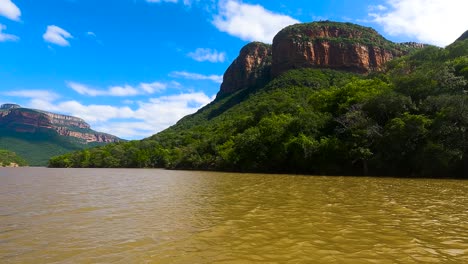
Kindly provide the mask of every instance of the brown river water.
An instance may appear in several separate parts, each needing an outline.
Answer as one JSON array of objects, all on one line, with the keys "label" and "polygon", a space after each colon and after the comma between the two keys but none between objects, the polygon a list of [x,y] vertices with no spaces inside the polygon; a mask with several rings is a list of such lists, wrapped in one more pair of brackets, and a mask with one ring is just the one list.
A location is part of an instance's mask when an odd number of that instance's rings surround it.
[{"label": "brown river water", "polygon": [[0,168],[0,263],[468,263],[468,181],[452,180],[340,177],[245,174],[182,171],[118,169],[57,169],[35,168]]}]

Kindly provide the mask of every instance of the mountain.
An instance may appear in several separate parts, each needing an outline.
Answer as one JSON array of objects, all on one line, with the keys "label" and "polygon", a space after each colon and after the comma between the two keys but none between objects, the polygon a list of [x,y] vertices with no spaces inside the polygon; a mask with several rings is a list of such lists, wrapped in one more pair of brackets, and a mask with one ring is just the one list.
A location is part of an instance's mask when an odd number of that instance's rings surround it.
[{"label": "mountain", "polygon": [[385,39],[373,29],[350,23],[342,23],[326,21],[298,24],[286,27],[274,37],[272,45],[256,42],[250,43],[242,48],[239,55],[225,72],[222,85],[218,97],[243,89],[264,86],[273,78],[278,76],[282,73],[292,69],[309,68],[326,68],[342,70],[360,73],[366,73],[383,70],[387,62],[394,58],[403,56],[416,49],[424,47],[428,45],[416,43],[394,43]]},{"label": "mountain", "polygon": [[385,63],[396,57],[407,54],[409,50],[406,45],[402,45],[390,42],[384,38],[373,29],[349,23],[338,23],[326,21],[322,22],[310,23],[290,26],[282,30],[274,37],[272,50],[273,56],[272,75],[275,77],[291,69],[314,67],[338,69],[360,73],[364,73],[383,70]]},{"label": "mountain", "polygon": [[115,136],[104,133],[93,131],[85,121],[80,118],[52,113],[40,110],[24,108],[16,104],[5,104],[0,106],[0,148],[8,149],[19,154],[27,160],[30,165],[46,165],[51,156],[62,154],[71,151],[109,143],[122,141]]},{"label": "mountain", "polygon": [[271,46],[256,42],[246,45],[225,73],[223,83],[216,99],[193,115],[186,116],[173,126],[145,140],[112,144],[50,159],[50,167],[152,167],[250,172],[289,173],[337,175],[372,175],[468,178],[468,40],[459,40],[444,48],[412,43],[394,43],[386,40],[372,29],[352,24],[326,21],[290,26],[279,32]]}]

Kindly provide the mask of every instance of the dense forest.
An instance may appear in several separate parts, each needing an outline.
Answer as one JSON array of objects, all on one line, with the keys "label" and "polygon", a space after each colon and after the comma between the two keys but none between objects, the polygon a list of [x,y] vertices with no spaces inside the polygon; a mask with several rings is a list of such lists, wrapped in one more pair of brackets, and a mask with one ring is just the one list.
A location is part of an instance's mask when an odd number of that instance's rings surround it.
[{"label": "dense forest", "polygon": [[344,175],[379,175],[425,177],[468,178],[468,40],[460,40],[444,49],[430,46],[403,57],[390,61],[385,72],[362,75],[326,69],[298,69],[289,71],[274,79],[265,86],[257,89],[245,89],[216,100],[193,115],[185,117],[172,127],[144,140],[113,144],[55,157],[48,162],[51,167],[116,167],[218,170],[228,171]]},{"label": "dense forest", "polygon": [[16,153],[6,150],[0,149],[0,167],[10,166],[11,164],[15,164],[19,166],[25,166],[28,164],[27,163],[23,158],[19,157]]}]

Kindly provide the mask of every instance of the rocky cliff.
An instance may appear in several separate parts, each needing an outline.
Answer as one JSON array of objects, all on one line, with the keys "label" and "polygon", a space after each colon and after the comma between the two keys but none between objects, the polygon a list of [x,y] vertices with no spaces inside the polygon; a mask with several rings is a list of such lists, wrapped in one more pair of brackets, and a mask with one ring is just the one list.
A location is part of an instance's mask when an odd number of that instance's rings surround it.
[{"label": "rocky cliff", "polygon": [[404,43],[398,44],[387,40],[371,28],[360,26],[355,24],[323,21],[310,23],[292,25],[282,30],[274,37],[272,46],[256,42],[246,45],[225,73],[222,85],[218,96],[228,94],[238,90],[249,88],[264,84],[282,73],[291,69],[310,67],[327,68],[350,71],[364,74],[373,71],[381,71],[389,60],[406,54],[412,50],[426,46],[418,43]]},{"label": "rocky cliff", "polygon": [[220,90],[220,94],[227,94],[235,91],[242,87],[245,88],[251,88],[261,86],[267,83],[271,79],[270,76],[272,57],[271,45],[258,42],[253,42],[248,44],[242,48],[238,57],[233,62],[226,71],[223,78],[223,82]]},{"label": "rocky cliff", "polygon": [[412,48],[418,46],[414,43],[396,44],[385,39],[373,29],[349,23],[341,23],[325,21],[289,26],[278,33],[274,38],[272,50],[273,55],[272,76],[276,76],[289,69],[309,67],[320,67],[344,70],[360,73],[367,73],[371,71],[380,71],[384,69],[385,63],[396,57],[404,55]]},{"label": "rocky cliff", "polygon": [[71,116],[57,114],[39,110],[24,108],[14,104],[5,104],[0,107],[0,128],[19,133],[31,133],[52,131],[62,136],[71,137],[76,138],[86,143],[94,142],[105,143],[117,142],[121,140],[115,136],[91,130],[90,125],[86,123],[83,119]]}]

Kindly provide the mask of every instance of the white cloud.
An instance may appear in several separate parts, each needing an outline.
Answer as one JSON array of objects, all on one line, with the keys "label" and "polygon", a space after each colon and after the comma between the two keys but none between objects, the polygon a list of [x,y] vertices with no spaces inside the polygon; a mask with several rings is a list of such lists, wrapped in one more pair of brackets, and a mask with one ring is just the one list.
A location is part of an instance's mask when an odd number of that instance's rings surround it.
[{"label": "white cloud", "polygon": [[152,3],[158,3],[165,2],[172,3],[176,3],[179,1],[177,0],[146,0],[147,2]]},{"label": "white cloud", "polygon": [[150,124],[146,122],[140,121],[124,122],[120,122],[112,122],[98,123],[92,126],[94,130],[111,134],[116,135],[121,138],[126,139],[139,139],[147,137],[152,135],[156,133],[155,128]]},{"label": "white cloud", "polygon": [[[180,1],[176,0],[146,0],[146,2],[151,3],[177,3]],[[186,6],[191,6],[193,1],[194,0],[183,0],[182,3]],[[199,1],[201,0],[197,0],[197,2]]]},{"label": "white cloud", "polygon": [[372,5],[368,7],[368,10],[372,12],[373,11],[384,11],[388,9],[386,6],[382,5]]},{"label": "white cloud", "polygon": [[66,112],[74,116],[78,116],[91,123],[109,121],[110,119],[129,118],[133,118],[134,112],[127,106],[123,107],[119,107],[107,105],[84,105],[76,101],[66,101],[58,104],[57,106],[62,112]]},{"label": "white cloud", "polygon": [[219,14],[214,17],[213,23],[219,30],[247,41],[259,41],[267,43],[271,43],[278,31],[289,25],[299,23],[299,21],[288,16],[275,13],[266,9],[260,5],[255,5],[245,4],[235,0],[222,0],[219,4]]},{"label": "white cloud", "polygon": [[0,24],[0,42],[13,41],[18,41],[19,39],[19,37],[15,35],[5,33],[1,32],[6,29],[6,26],[2,24]]},{"label": "white cloud", "polygon": [[85,33],[87,34],[86,35],[94,37],[96,37],[96,34],[93,32],[89,31]]},{"label": "white cloud", "polygon": [[144,102],[138,102],[138,107],[134,110],[127,106],[122,106],[98,105],[96,104],[86,105],[74,100],[61,102],[45,101],[41,97],[33,98],[27,107],[76,116],[82,118],[89,123],[94,130],[109,133],[125,139],[137,139],[150,136],[174,124],[183,117],[189,114],[195,113],[198,109],[212,101],[215,97],[210,97],[202,92],[194,92],[190,93],[184,93],[175,95],[152,98]]},{"label": "white cloud", "polygon": [[206,75],[195,73],[188,72],[184,71],[175,71],[170,74],[171,77],[182,78],[196,80],[209,80],[218,83],[222,83],[223,79],[223,76],[221,75]]},{"label": "white cloud", "polygon": [[10,0],[0,0],[0,15],[12,20],[19,21],[21,14],[21,12],[19,8]]},{"label": "white cloud", "polygon": [[226,53],[224,52],[218,52],[217,50],[213,50],[205,48],[199,48],[192,52],[188,53],[188,56],[199,62],[208,61],[214,63],[220,62],[224,62],[226,58]]},{"label": "white cloud", "polygon": [[43,100],[48,101],[53,101],[61,97],[57,94],[53,92],[46,90],[19,90],[17,91],[3,92],[2,94],[6,96],[16,97],[31,98],[43,98]]},{"label": "white cloud", "polygon": [[140,94],[140,91],[133,87],[128,85],[124,85],[126,86],[116,86],[110,87],[108,93],[113,96],[134,96]]},{"label": "white cloud", "polygon": [[116,86],[112,86],[105,90],[92,88],[84,84],[76,82],[68,81],[66,85],[78,93],[82,95],[93,96],[117,96],[133,96],[145,94],[155,94],[153,93],[161,92],[169,87],[178,87],[181,85],[179,83],[175,82],[164,83],[160,82],[146,83],[141,83],[135,87],[130,85]]},{"label": "white cloud", "polygon": [[160,92],[166,89],[168,85],[165,83],[158,82],[155,82],[151,83],[141,83],[140,85],[141,89],[147,93],[152,94],[156,92]]},{"label": "white cloud", "polygon": [[377,24],[381,24],[384,28],[385,32],[393,36],[402,35],[414,38],[420,42],[443,46],[450,44],[454,41],[464,32],[468,29],[468,21],[467,17],[468,1],[464,0],[385,0],[386,5],[372,13],[369,14]]},{"label": "white cloud", "polygon": [[70,33],[63,29],[57,26],[53,25],[49,25],[47,28],[46,32],[44,33],[43,38],[46,42],[52,43],[61,46],[70,46],[70,44],[67,39],[72,38],[74,37],[70,34]]},{"label": "white cloud", "polygon": [[66,82],[67,86],[72,89],[76,91],[78,93],[82,95],[97,96],[104,95],[108,92],[107,91],[99,90],[91,88],[83,84],[78,83],[74,82]]}]

